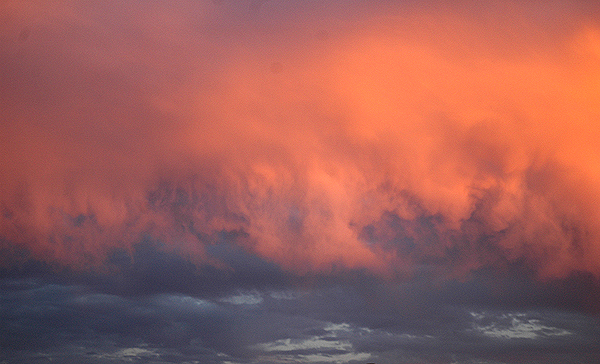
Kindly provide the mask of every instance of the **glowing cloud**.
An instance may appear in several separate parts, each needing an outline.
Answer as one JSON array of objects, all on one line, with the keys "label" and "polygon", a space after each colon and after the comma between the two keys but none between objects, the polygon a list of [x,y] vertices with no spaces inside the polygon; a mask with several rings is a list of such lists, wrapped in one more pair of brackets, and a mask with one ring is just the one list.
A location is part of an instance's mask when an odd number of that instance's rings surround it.
[{"label": "glowing cloud", "polygon": [[434,264],[459,275],[484,266],[523,260],[542,277],[563,276],[578,269],[600,275],[600,27],[577,9],[566,10],[553,3],[544,15],[529,5],[467,7],[388,5],[368,8],[352,3],[353,16],[318,4],[266,3],[256,13],[227,3],[184,2],[141,9],[126,5],[89,7],[75,2],[43,3],[30,8],[3,4],[0,44],[2,84],[0,88],[0,209],[0,242],[6,251],[25,250],[35,258],[82,267],[90,263],[101,263],[112,248],[128,249],[143,236],[152,236],[198,261],[219,264],[203,251],[216,232],[230,232],[233,242],[298,274],[365,268],[381,274],[405,273],[422,264]]}]

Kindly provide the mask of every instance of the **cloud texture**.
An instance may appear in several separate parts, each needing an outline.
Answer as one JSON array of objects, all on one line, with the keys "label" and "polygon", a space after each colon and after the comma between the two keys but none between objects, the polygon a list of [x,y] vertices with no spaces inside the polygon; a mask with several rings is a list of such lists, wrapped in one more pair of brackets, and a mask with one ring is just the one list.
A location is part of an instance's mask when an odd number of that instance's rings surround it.
[{"label": "cloud texture", "polygon": [[396,5],[383,3],[371,6],[350,3],[351,10],[341,11],[338,5],[267,2],[255,12],[233,3],[182,2],[175,5],[154,3],[150,5],[44,2],[28,6],[4,4],[2,34],[2,171],[2,237],[5,247],[21,246],[34,255],[65,264],[87,264],[102,258],[111,247],[129,248],[143,233],[157,237],[205,262],[205,237],[219,231],[244,232],[238,244],[297,273],[360,267],[384,273],[407,271],[424,261],[440,261],[461,274],[483,266],[524,259],[543,276],[563,276],[578,269],[598,274],[600,157],[598,146],[600,28],[587,13],[586,3],[554,3],[547,7],[508,3],[493,7]]},{"label": "cloud texture", "polygon": [[[456,300],[462,304],[528,308],[545,307],[600,313],[600,8],[591,1],[503,2],[493,5],[470,2],[248,1],[108,2],[66,1],[6,2],[0,5],[0,261],[3,277],[30,275],[87,287],[110,296],[83,295],[74,303],[60,295],[60,310],[102,300],[107,306],[124,305],[121,296],[140,295],[151,301],[127,303],[151,308],[163,301],[201,296],[216,305],[265,304],[269,290],[285,292],[286,287],[328,287],[349,284],[379,307],[368,320],[349,312],[317,318],[321,331],[291,337],[274,333],[255,342],[240,340],[238,350],[220,348],[233,358],[252,357],[253,350],[279,355],[279,361],[302,357],[312,362],[367,360],[372,343],[355,339],[376,329],[378,309],[396,314],[395,301],[406,288],[409,307]],[[497,322],[488,322],[488,313],[475,310],[460,330],[467,336],[537,335],[551,341],[572,330],[514,312],[493,314]],[[124,345],[107,357],[87,355],[98,362],[124,357],[154,357],[153,350]],[[428,333],[380,335],[380,345],[415,340],[427,347]],[[337,357],[310,357],[315,346]],[[199,338],[205,340],[214,333],[210,324]],[[416,288],[425,281],[432,294]],[[222,298],[239,288],[245,294]],[[350,322],[355,326],[330,326]]]}]

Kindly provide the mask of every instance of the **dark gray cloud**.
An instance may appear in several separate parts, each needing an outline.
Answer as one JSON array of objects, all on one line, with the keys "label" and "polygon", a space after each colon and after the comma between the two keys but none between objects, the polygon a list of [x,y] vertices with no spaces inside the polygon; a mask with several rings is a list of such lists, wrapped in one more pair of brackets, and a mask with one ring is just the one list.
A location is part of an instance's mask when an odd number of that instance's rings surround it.
[{"label": "dark gray cloud", "polygon": [[6,279],[41,278],[61,284],[81,284],[103,293],[131,296],[139,296],[169,292],[207,296],[215,296],[238,288],[249,289],[258,288],[262,289],[284,287],[294,280],[293,276],[285,272],[276,265],[233,244],[229,240],[238,233],[232,232],[221,232],[211,239],[214,243],[206,247],[209,257],[218,261],[220,265],[206,264],[196,264],[181,254],[170,249],[160,242],[149,238],[134,245],[131,252],[121,249],[114,249],[107,257],[103,265],[84,270],[76,270],[35,260],[28,257],[27,251],[23,251],[18,258],[12,258],[12,264],[0,270],[0,276]]},{"label": "dark gray cloud", "polygon": [[[559,309],[506,308],[431,300],[422,303],[419,311],[407,286],[380,288],[379,293],[366,296],[355,286],[348,283],[313,286],[309,289],[294,287],[275,289],[239,289],[210,298],[178,293],[163,293],[129,297],[97,292],[83,285],[64,285],[31,279],[3,279],[0,302],[2,360],[12,363],[45,360],[62,363],[78,362],[91,363],[148,362],[164,363],[205,362],[214,363],[237,362],[257,363],[269,361],[282,362],[348,362],[409,363],[416,360],[426,363],[450,362],[465,363],[484,361],[495,363],[576,363],[592,360],[600,355],[600,346],[597,341],[600,330],[598,317]],[[398,292],[407,292],[403,299]]]}]

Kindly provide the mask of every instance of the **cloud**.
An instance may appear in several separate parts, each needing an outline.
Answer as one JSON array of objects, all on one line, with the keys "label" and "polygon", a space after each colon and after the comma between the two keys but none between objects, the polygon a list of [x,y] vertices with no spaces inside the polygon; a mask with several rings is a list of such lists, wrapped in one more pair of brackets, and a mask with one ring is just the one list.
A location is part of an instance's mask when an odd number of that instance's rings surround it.
[{"label": "cloud", "polygon": [[[535,319],[527,319],[525,314],[518,313],[516,314],[509,314],[499,318],[505,321],[509,321],[500,324],[494,323],[482,326],[475,326],[474,330],[481,332],[485,336],[502,339],[534,339],[542,337],[546,337],[572,335],[573,332],[559,328],[546,326],[540,324],[539,320]],[[471,314],[477,321],[481,321],[485,319],[485,314],[472,313]]]},{"label": "cloud", "polygon": [[[3,328],[2,347],[17,352],[26,347],[41,351],[67,343],[61,333],[95,342],[115,334],[119,339],[96,353],[168,349],[188,359],[195,355],[211,361],[252,361],[250,348],[267,343],[302,348],[295,361],[365,360],[368,353],[382,362],[431,356],[431,360],[451,360],[449,346],[465,357],[497,346],[496,336],[546,338],[566,356],[575,351],[552,340],[565,339],[595,356],[595,347],[579,337],[575,328],[545,319],[518,316],[517,312],[550,307],[563,312],[599,312],[600,212],[599,87],[597,6],[587,2],[552,2],[545,6],[507,2],[496,4],[424,2],[260,2],[187,2],[134,5],[63,1],[30,5],[0,4],[0,159],[0,273],[10,283],[1,312],[11,324]],[[452,302],[472,308],[492,306],[503,312],[478,322],[464,311],[449,308]],[[327,327],[349,324],[352,332],[335,335]],[[331,343],[341,350],[327,357],[317,353]],[[445,325],[446,333],[438,336],[433,324]],[[364,328],[377,341],[359,337]],[[252,324],[269,328],[257,335]],[[574,335],[553,335],[563,329]],[[588,327],[585,338],[598,330]]]},{"label": "cloud", "polygon": [[264,301],[261,295],[258,291],[254,290],[247,292],[240,292],[235,295],[222,298],[221,301],[236,305],[254,305],[259,304]]},{"label": "cloud", "polygon": [[115,360],[121,359],[127,361],[131,361],[138,360],[142,358],[153,357],[158,355],[152,350],[145,349],[141,348],[134,347],[122,349],[114,353],[101,355],[102,358],[107,358]]},{"label": "cloud", "polygon": [[[599,355],[597,339],[599,331],[596,317],[567,310],[547,309],[512,309],[489,305],[456,303],[450,297],[445,300],[428,299],[423,310],[417,313],[409,304],[414,298],[397,299],[394,304],[384,304],[391,291],[382,291],[371,303],[361,302],[352,285],[337,284],[331,287],[314,287],[309,294],[286,300],[271,298],[266,291],[258,291],[264,298],[261,303],[237,305],[211,298],[172,293],[153,294],[140,297],[127,297],[95,292],[86,286],[49,283],[39,279],[5,280],[1,280],[0,317],[5,324],[1,329],[1,359],[10,362],[26,362],[48,358],[55,362],[114,363],[143,361],[168,362],[247,363],[299,361],[316,363],[342,361],[397,363],[454,361],[468,363],[479,361],[511,363],[574,363],[593,359]],[[344,310],[344,303],[353,309]]]}]

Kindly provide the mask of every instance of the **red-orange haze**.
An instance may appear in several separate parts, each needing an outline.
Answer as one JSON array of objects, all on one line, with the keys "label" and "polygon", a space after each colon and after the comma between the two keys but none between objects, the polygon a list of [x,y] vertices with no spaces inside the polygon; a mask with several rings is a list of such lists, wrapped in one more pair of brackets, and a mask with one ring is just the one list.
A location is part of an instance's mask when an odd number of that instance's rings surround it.
[{"label": "red-orange haze", "polygon": [[379,273],[410,272],[416,265],[435,262],[460,275],[482,267],[524,261],[542,277],[563,277],[576,269],[600,275],[600,26],[579,2],[569,10],[554,3],[542,6],[508,2],[493,6],[389,5],[368,6],[351,3],[345,11],[328,7],[327,2],[267,2],[257,12],[237,8],[234,2],[164,2],[115,4],[41,1],[27,5],[9,2],[0,6],[0,243],[4,252],[25,249],[35,258],[77,266],[101,262],[112,248],[129,248],[144,236],[153,237],[199,261],[210,261],[203,248],[215,231],[235,231],[235,242],[295,273],[363,268]]}]

